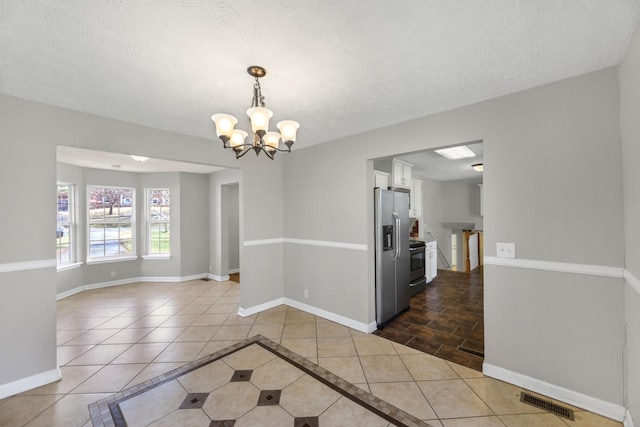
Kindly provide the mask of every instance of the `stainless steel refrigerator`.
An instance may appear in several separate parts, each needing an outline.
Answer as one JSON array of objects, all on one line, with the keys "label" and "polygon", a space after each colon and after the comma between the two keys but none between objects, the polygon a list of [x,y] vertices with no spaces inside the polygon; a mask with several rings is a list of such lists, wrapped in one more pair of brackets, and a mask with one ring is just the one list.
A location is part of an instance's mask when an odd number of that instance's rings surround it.
[{"label": "stainless steel refrigerator", "polygon": [[375,224],[375,268],[376,320],[378,328],[382,328],[398,314],[409,308],[410,294],[409,219],[409,193],[374,188],[375,206],[374,210]]}]

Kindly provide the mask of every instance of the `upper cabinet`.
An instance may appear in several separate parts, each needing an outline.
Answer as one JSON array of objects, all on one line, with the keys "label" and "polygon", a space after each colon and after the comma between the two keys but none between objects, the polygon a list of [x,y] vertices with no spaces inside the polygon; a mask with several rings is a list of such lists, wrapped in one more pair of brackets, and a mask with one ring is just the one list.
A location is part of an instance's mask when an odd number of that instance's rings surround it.
[{"label": "upper cabinet", "polygon": [[378,187],[382,189],[387,189],[389,186],[389,173],[384,172],[376,170],[374,170],[374,188]]},{"label": "upper cabinet", "polygon": [[410,217],[415,218],[422,218],[422,181],[418,180],[411,180],[412,183],[410,193]]},{"label": "upper cabinet", "polygon": [[393,181],[392,185],[396,187],[401,187],[411,189],[412,183],[412,164],[398,159],[392,159],[392,177]]}]

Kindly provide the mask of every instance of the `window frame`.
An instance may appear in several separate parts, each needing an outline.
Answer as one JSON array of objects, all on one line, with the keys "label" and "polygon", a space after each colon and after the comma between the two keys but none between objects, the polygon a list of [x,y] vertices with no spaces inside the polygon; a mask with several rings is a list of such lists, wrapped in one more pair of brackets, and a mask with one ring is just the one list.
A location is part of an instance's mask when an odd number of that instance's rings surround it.
[{"label": "window frame", "polygon": [[[56,214],[56,263],[57,269],[64,269],[69,268],[77,264],[77,235],[76,194],[76,188],[75,184],[59,181],[57,184],[57,194],[56,201],[57,205]],[[59,251],[61,245],[59,241],[64,235],[58,237],[57,233],[60,227],[66,227],[68,239],[68,243],[69,259],[65,261],[61,261],[61,255]],[[67,187],[67,221],[60,221],[60,200],[58,196],[60,193],[60,187]]]},{"label": "window frame", "polygon": [[[87,265],[92,264],[132,260],[137,259],[136,230],[136,211],[137,207],[136,198],[136,187],[104,185],[86,185],[86,192],[86,261]],[[130,220],[125,221],[121,220],[104,220],[99,221],[91,219],[91,194],[92,190],[106,190],[104,189],[127,190],[131,192],[131,215]],[[130,253],[113,255],[106,255],[96,256],[91,254],[91,226],[95,224],[105,224],[112,223],[118,224],[119,229],[121,224],[130,225],[131,233],[131,248]],[[106,240],[115,240],[104,237],[102,241],[106,244]]]},{"label": "window frame", "polygon": [[[144,212],[145,228],[145,253],[143,256],[144,259],[166,259],[171,257],[171,202],[171,191],[169,187],[156,187],[152,188],[144,188],[145,200]],[[155,191],[167,191],[169,202],[168,206],[169,210],[169,219],[162,221],[151,219],[151,210],[153,205],[151,202],[151,193]],[[169,251],[166,253],[151,253],[152,245],[152,226],[157,224],[167,224],[169,229]]]}]

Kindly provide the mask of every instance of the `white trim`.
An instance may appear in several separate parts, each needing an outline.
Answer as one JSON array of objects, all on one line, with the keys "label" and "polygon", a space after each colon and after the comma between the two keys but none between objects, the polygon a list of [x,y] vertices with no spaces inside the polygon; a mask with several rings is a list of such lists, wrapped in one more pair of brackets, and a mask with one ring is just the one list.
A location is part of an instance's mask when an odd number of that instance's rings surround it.
[{"label": "white trim", "polygon": [[208,273],[199,273],[201,274],[196,274],[187,276],[183,276],[179,278],[179,281],[182,282],[190,281],[195,280],[201,279],[208,278]]},{"label": "white trim", "polygon": [[138,255],[134,255],[132,256],[111,257],[97,258],[89,258],[86,260],[86,264],[88,265],[108,263],[138,260]]},{"label": "white trim", "polygon": [[366,323],[357,321],[347,317],[333,313],[289,298],[284,298],[284,304],[332,321],[357,330],[364,333],[369,333],[371,325]]},{"label": "white trim", "polygon": [[290,238],[286,238],[283,240],[287,243],[306,245],[314,246],[329,247],[354,250],[361,251],[367,251],[369,247],[365,244],[358,244],[338,242],[318,240],[298,239]]},{"label": "white trim", "polygon": [[60,369],[59,367],[54,369],[37,374],[0,385],[0,399],[15,395],[59,380],[62,378]]},{"label": "white trim", "polygon": [[208,274],[208,277],[213,280],[220,282],[231,280],[229,275],[221,276],[212,274]]},{"label": "white trim", "polygon": [[243,246],[247,247],[250,246],[256,246],[274,244],[282,243],[284,242],[284,238],[273,238],[271,239],[251,240],[243,242]]},{"label": "white trim", "polygon": [[262,304],[247,308],[238,308],[238,315],[245,317],[261,312],[280,305],[286,305],[332,321],[357,330],[364,333],[369,333],[376,329],[376,323],[374,322],[368,324],[361,322],[306,304],[297,301],[289,298],[284,297],[272,300]]},{"label": "white trim", "polygon": [[580,274],[609,277],[618,278],[623,278],[624,269],[620,267],[613,267],[596,265],[582,264],[565,263],[536,260],[521,259],[501,258],[490,256],[484,256],[483,260],[484,264],[489,265],[504,266],[531,269],[562,272]]},{"label": "white trim", "polygon": [[624,278],[635,291],[640,294],[640,279],[628,270],[624,269]]},{"label": "white trim", "polygon": [[30,261],[10,263],[4,263],[0,264],[0,273],[22,271],[38,269],[56,267],[57,263],[56,258],[50,259]]},{"label": "white trim", "polygon": [[[139,277],[139,282],[154,282],[163,283],[178,282],[187,281],[181,279],[183,278],[179,277],[168,277],[170,276],[158,277],[146,276],[144,277]],[[200,276],[203,277],[205,276]]]},{"label": "white trim", "polygon": [[73,262],[75,263],[59,264],[57,266],[57,272],[65,271],[74,269],[78,268],[84,264],[83,262]]},{"label": "white trim", "polygon": [[58,301],[84,291],[84,286],[80,286],[75,288],[56,294],[56,300]]},{"label": "white trim", "polygon": [[621,405],[605,401],[589,396],[521,374],[496,366],[490,364],[485,361],[483,364],[483,374],[515,385],[526,389],[584,409],[621,422],[625,419],[625,415],[626,409]]},{"label": "white trim", "polygon": [[57,294],[56,299],[60,300],[76,294],[86,290],[99,289],[114,286],[119,286],[138,282],[151,283],[155,282],[160,283],[177,283],[200,279],[208,277],[207,273],[193,275],[180,277],[170,277],[166,276],[158,277],[140,277],[128,278],[115,281],[104,282],[80,286]]},{"label": "white trim", "polygon": [[83,290],[89,290],[98,289],[115,286],[120,286],[133,283],[136,283],[140,281],[138,277],[132,278],[127,278],[114,281],[102,282],[82,286]]},{"label": "white trim", "polygon": [[158,254],[156,255],[143,255],[140,257],[144,260],[167,260],[171,259],[171,256],[169,254],[163,255]]},{"label": "white trim", "polygon": [[244,241],[243,244],[245,247],[250,246],[254,246],[274,244],[285,243],[305,245],[313,246],[328,247],[361,251],[367,251],[369,247],[365,244],[359,244],[339,242],[319,240],[288,238],[271,238],[273,239],[268,239]]},{"label": "white trim", "polygon": [[627,410],[625,416],[625,418],[623,422],[623,426],[626,427],[634,427],[634,423],[630,412],[631,411]]},{"label": "white trim", "polygon": [[278,298],[271,301],[251,307],[247,309],[241,308],[238,309],[238,315],[242,317],[246,317],[266,310],[284,304],[284,298]]},{"label": "white trim", "polygon": [[239,268],[236,269],[229,269],[228,272],[229,274],[233,274],[241,272]]}]

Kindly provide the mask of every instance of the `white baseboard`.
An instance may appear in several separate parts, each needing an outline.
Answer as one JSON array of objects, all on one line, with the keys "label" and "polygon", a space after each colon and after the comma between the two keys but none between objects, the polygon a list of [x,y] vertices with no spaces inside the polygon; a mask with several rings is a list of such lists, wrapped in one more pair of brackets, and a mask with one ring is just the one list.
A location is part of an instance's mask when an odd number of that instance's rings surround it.
[{"label": "white baseboard", "polygon": [[211,279],[220,282],[231,280],[229,275],[222,276],[216,275],[209,273],[208,276]]},{"label": "white baseboard", "polygon": [[138,277],[133,278],[127,278],[113,281],[103,282],[92,284],[82,286],[83,290],[89,290],[105,288],[105,287],[120,286],[128,284],[135,283],[140,281]]},{"label": "white baseboard", "polygon": [[233,274],[241,272],[240,271],[240,269],[238,268],[236,269],[231,269],[227,272],[230,274]]},{"label": "white baseboard", "polygon": [[634,423],[633,421],[629,410],[627,410],[623,424],[624,427],[634,427]]},{"label": "white baseboard", "polygon": [[[326,319],[357,330],[364,333],[370,333],[371,324],[368,324],[354,320],[350,318],[327,311],[301,302],[288,298],[284,298],[284,303],[290,306],[304,311]],[[374,329],[375,327],[375,321],[374,323]]]},{"label": "white baseboard", "polygon": [[140,277],[138,281],[141,282],[154,283],[152,282],[163,283],[171,283],[171,282],[175,283],[180,282],[182,281],[180,277],[152,277],[147,276],[143,277]]},{"label": "white baseboard", "polygon": [[284,298],[278,298],[271,301],[248,308],[247,309],[241,308],[238,309],[238,313],[241,317],[245,317],[261,312],[280,305],[284,304]]},{"label": "white baseboard", "polygon": [[238,315],[245,317],[252,315],[283,304],[326,319],[365,333],[372,333],[376,328],[376,323],[374,322],[368,324],[351,319],[298,301],[288,298],[278,298],[262,304],[247,308],[239,308]]},{"label": "white baseboard", "polygon": [[87,285],[83,285],[57,294],[56,299],[60,300],[76,294],[83,291],[88,290],[98,289],[115,286],[118,286],[141,282],[147,283],[151,282],[166,283],[177,283],[201,279],[210,276],[206,273],[199,274],[181,277],[137,277],[105,282],[96,283]]},{"label": "white baseboard", "polygon": [[44,372],[14,381],[0,385],[0,400],[47,384],[57,381],[61,379],[61,370],[58,368]]},{"label": "white baseboard", "polygon": [[498,379],[566,403],[621,422],[625,420],[625,416],[628,412],[623,406],[592,397],[521,374],[496,366],[490,364],[485,361],[483,364],[483,373],[488,376]]}]

